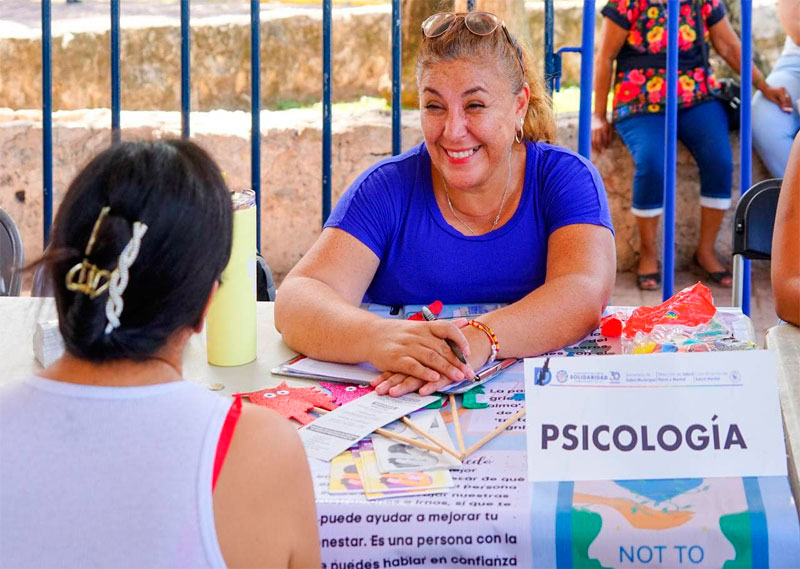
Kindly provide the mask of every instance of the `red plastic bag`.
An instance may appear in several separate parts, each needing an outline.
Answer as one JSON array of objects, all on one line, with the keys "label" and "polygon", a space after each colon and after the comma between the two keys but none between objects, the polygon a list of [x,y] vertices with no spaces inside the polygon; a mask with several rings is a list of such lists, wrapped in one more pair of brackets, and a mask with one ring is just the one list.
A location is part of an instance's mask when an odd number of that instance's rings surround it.
[{"label": "red plastic bag", "polygon": [[645,306],[635,309],[625,324],[624,332],[625,338],[630,338],[641,332],[645,334],[650,333],[655,325],[668,325],[694,327],[709,322],[716,312],[711,292],[706,286],[699,282],[692,286],[685,288],[660,305],[651,307]]}]

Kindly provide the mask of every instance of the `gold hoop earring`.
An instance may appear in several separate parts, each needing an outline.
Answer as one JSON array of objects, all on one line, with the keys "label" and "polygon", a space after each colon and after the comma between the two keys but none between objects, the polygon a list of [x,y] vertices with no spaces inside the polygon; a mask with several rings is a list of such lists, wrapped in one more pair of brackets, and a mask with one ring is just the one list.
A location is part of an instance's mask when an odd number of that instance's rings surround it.
[{"label": "gold hoop earring", "polygon": [[522,142],[524,138],[524,119],[520,118],[519,121],[519,130],[515,129],[515,142],[518,143],[522,143]]}]

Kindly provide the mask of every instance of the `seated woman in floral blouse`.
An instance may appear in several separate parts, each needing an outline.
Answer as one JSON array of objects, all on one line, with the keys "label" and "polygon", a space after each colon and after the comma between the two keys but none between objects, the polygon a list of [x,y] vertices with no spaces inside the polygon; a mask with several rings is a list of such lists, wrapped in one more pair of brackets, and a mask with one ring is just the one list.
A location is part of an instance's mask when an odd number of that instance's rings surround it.
[{"label": "seated woman in floral blouse", "polygon": [[[650,290],[658,288],[661,280],[655,242],[658,220],[663,208],[664,140],[666,95],[667,2],[650,0],[611,0],[601,9],[604,17],[595,70],[595,107],[592,129],[592,145],[598,153],[609,144],[614,126],[630,150],[635,162],[632,212],[636,218],[641,240],[637,282],[640,288]],[[741,45],[727,18],[724,4],[719,0],[682,0],[680,4],[679,30],[678,115],[678,137],[694,156],[699,168],[701,184],[701,220],[699,242],[693,261],[713,281],[722,286],[731,287],[731,275],[715,256],[714,245],[722,219],[731,202],[732,158],[728,135],[728,119],[723,104],[714,98],[712,92],[719,85],[707,63],[707,37],[717,52],[735,72],[740,72]],[[760,72],[753,68],[753,84],[765,98],[778,104],[786,104],[791,99],[784,88],[771,88]],[[606,104],[615,62],[612,124],[608,122]]]}]

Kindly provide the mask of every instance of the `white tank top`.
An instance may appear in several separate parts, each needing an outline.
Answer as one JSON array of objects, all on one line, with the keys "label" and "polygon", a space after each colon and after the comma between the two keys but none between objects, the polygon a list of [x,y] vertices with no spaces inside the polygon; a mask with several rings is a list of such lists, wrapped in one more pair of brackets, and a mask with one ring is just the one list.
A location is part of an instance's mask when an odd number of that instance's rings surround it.
[{"label": "white tank top", "polygon": [[794,43],[791,37],[787,35],[782,55],[787,55],[800,56],[800,46]]},{"label": "white tank top", "polygon": [[90,567],[127,568],[178,567],[182,568],[225,567],[215,530],[212,499],[212,471],[220,432],[231,402],[187,381],[137,387],[107,387],[78,385],[35,377],[0,388],[0,568]]}]

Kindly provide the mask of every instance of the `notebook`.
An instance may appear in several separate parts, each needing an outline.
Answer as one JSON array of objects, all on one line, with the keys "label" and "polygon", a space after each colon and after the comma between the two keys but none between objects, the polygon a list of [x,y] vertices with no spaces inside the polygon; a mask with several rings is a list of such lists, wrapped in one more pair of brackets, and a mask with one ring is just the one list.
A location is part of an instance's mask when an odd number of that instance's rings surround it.
[{"label": "notebook", "polygon": [[[378,369],[367,363],[355,364],[345,364],[316,360],[299,354],[271,370],[273,374],[290,377],[365,385],[381,373]],[[485,366],[476,372],[476,379],[472,381],[463,381],[450,384],[439,390],[439,393],[448,393],[458,394],[463,393],[494,378],[522,360],[515,358],[506,358]]]}]

